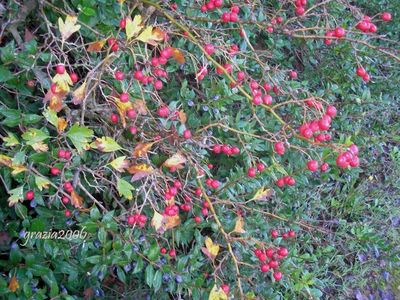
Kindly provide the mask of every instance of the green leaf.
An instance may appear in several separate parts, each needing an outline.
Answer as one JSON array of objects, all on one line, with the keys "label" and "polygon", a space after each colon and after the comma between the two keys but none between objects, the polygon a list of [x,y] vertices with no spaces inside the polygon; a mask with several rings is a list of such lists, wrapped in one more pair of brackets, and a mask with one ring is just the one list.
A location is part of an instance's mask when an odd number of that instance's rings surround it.
[{"label": "green leaf", "polygon": [[153,281],[153,287],[156,293],[160,288],[162,283],[162,274],[160,270],[157,270],[154,276]]},{"label": "green leaf", "polygon": [[22,138],[26,141],[28,145],[32,145],[36,143],[41,142],[49,138],[49,137],[47,134],[40,130],[35,128],[29,128],[22,136]]},{"label": "green leaf", "polygon": [[54,126],[57,127],[58,123],[58,118],[57,114],[54,110],[47,108],[43,111],[43,115],[49,123],[50,123]]},{"label": "green leaf", "polygon": [[21,186],[16,188],[9,191],[10,195],[10,196],[8,199],[9,206],[12,206],[19,202],[17,201],[21,201],[24,199],[23,190],[24,186],[22,184]]},{"label": "green leaf", "polygon": [[146,267],[145,272],[145,280],[147,285],[151,288],[153,283],[154,274],[154,270],[152,265],[150,264]]},{"label": "green leaf", "polygon": [[82,152],[84,150],[88,149],[89,145],[89,141],[93,136],[93,130],[90,129],[84,126],[79,126],[78,124],[74,124],[67,133],[67,136],[71,141],[74,145],[78,152]]},{"label": "green leaf", "polygon": [[116,151],[122,149],[122,147],[113,139],[109,137],[101,137],[103,138],[98,138],[92,143],[90,144],[91,148],[98,149],[99,151],[106,152],[111,152]]},{"label": "green leaf", "polygon": [[5,143],[4,145],[8,147],[10,147],[15,146],[20,144],[18,138],[12,133],[8,133],[8,137],[4,137],[3,140]]},{"label": "green leaf", "polygon": [[28,125],[37,123],[44,117],[34,114],[24,114],[22,118],[23,124]]},{"label": "green leaf", "polygon": [[27,208],[23,205],[20,203],[16,203],[15,207],[15,211],[17,215],[18,216],[22,219],[28,218],[27,217]]},{"label": "green leaf", "polygon": [[134,187],[128,182],[123,179],[118,179],[117,182],[117,189],[119,193],[119,195],[124,197],[129,200],[132,200],[133,196],[132,194],[132,190],[134,190]]},{"label": "green leaf", "polygon": [[44,187],[45,188],[47,189],[50,183],[51,182],[47,179],[43,177],[39,176],[35,176],[35,183],[39,190],[42,191]]},{"label": "green leaf", "polygon": [[0,65],[0,82],[6,82],[12,78],[13,78],[13,74],[4,66]]}]

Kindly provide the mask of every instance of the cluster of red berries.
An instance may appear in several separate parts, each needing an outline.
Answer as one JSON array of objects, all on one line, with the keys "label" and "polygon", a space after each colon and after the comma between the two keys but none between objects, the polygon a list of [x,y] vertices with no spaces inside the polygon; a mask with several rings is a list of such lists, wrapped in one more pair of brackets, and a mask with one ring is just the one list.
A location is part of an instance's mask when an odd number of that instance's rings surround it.
[{"label": "cluster of red berries", "polygon": [[[272,96],[267,93],[263,95],[261,88],[258,82],[254,80],[252,80],[249,85],[249,87],[251,91],[253,97],[252,102],[255,105],[259,105],[263,104],[268,105],[272,104],[273,98],[272,100]],[[269,84],[265,83],[264,86],[264,90],[267,92],[272,89],[271,88]]]},{"label": "cluster of red berries", "polygon": [[262,172],[264,171],[265,167],[266,166],[262,163],[258,163],[256,166],[256,168],[252,167],[250,167],[247,171],[247,176],[251,178],[256,176],[257,171],[261,173]]},{"label": "cluster of red berries", "polygon": [[215,154],[219,154],[221,153],[225,154],[229,156],[235,155],[239,155],[240,153],[240,149],[236,146],[233,147],[229,145],[223,144],[224,145],[216,144],[215,144],[212,149],[212,150]]},{"label": "cluster of red berries", "polygon": [[273,270],[273,276],[276,281],[282,280],[282,273],[278,269],[281,260],[288,256],[288,252],[287,248],[283,247],[275,248],[270,248],[262,249],[256,248],[254,251],[255,256],[259,259],[260,263],[260,271],[264,273],[269,272],[267,271]]},{"label": "cluster of red berries", "polygon": [[200,81],[204,79],[204,78],[207,74],[208,73],[207,66],[202,66],[198,72],[197,70],[196,77],[198,81]]},{"label": "cluster of red berries", "polygon": [[312,172],[314,172],[318,170],[318,168],[320,168],[321,171],[324,172],[329,168],[329,164],[328,163],[324,163],[319,167],[319,165],[318,161],[314,160],[311,160],[307,162],[307,169]]},{"label": "cluster of red berries", "polygon": [[277,186],[281,188],[282,187],[285,185],[294,186],[296,184],[296,180],[293,177],[289,176],[285,176],[283,177],[278,179],[276,183]]},{"label": "cluster of red berries", "polygon": [[305,7],[307,4],[307,0],[296,0],[295,3],[295,7],[296,7],[295,11],[296,15],[300,15],[298,16],[304,15],[305,11]]},{"label": "cluster of red berries", "polygon": [[164,210],[164,214],[171,217],[175,216],[179,214],[179,206],[175,205],[168,205],[170,206],[166,206]]},{"label": "cluster of red berries", "polygon": [[209,203],[210,202],[204,201],[202,203],[202,207],[201,212],[204,217],[207,217],[209,212],[208,210],[210,206]]},{"label": "cluster of red berries", "polygon": [[356,28],[359,30],[364,32],[365,33],[369,32],[371,33],[375,33],[377,30],[377,26],[371,22],[371,18],[368,16],[363,16],[363,19],[357,23]]},{"label": "cluster of red berries", "polygon": [[358,76],[362,78],[364,82],[368,82],[370,80],[370,76],[366,70],[362,67],[358,67],[356,71],[357,76]]},{"label": "cluster of red berries", "polygon": [[232,65],[228,63],[225,64],[221,67],[217,67],[216,72],[216,73],[220,75],[224,74],[224,69],[225,69],[227,73],[231,73],[232,71]]},{"label": "cluster of red berries", "polygon": [[58,158],[68,160],[70,159],[72,154],[71,155],[71,151],[62,149],[59,149],[57,154]]},{"label": "cluster of red berries", "polygon": [[223,6],[223,0],[209,0],[207,3],[201,6],[201,12],[204,12],[213,10],[217,8],[219,8]]},{"label": "cluster of red berries", "polygon": [[172,186],[168,187],[164,195],[165,200],[170,200],[178,194],[178,190],[182,188],[182,184],[179,180],[175,180]]},{"label": "cluster of red berries", "polygon": [[147,217],[143,214],[141,214],[137,213],[139,214],[130,215],[128,216],[127,221],[129,225],[133,225],[136,224],[141,228],[142,228],[146,225],[147,219]]},{"label": "cluster of red berries", "polygon": [[[283,233],[282,236],[283,239],[291,238],[295,238],[296,237],[296,233],[292,230],[290,230],[288,231]],[[275,239],[279,237],[279,233],[278,230],[274,229],[270,232],[271,237]]]},{"label": "cluster of red berries", "polygon": [[[63,184],[63,186],[64,190],[68,193],[71,194],[74,190],[73,186],[72,186],[71,182],[67,181]],[[65,196],[61,199],[64,204],[67,204],[69,201],[68,197]],[[64,213],[66,217],[70,217],[71,215],[71,213],[67,208]]]},{"label": "cluster of red berries", "polygon": [[[65,66],[62,64],[60,64],[56,66],[56,72],[57,74],[62,75],[66,72]],[[74,83],[78,82],[79,78],[77,74],[73,72],[69,74],[70,80],[71,78],[72,83]],[[59,92],[58,87],[56,83],[52,83],[50,87],[50,89],[53,94],[57,94]]]},{"label": "cluster of red berries", "polygon": [[162,247],[160,250],[160,253],[164,255],[168,252],[169,256],[172,258],[176,257],[176,253],[175,249],[171,249],[170,248],[169,253],[166,248]]},{"label": "cluster of red berries", "polygon": [[[301,125],[299,129],[300,135],[307,139],[311,138],[314,134],[320,131],[325,131],[329,129],[331,125],[332,118],[336,116],[337,112],[336,108],[333,106],[328,106],[325,113],[322,117],[321,119],[310,121],[312,122],[307,122]],[[329,134],[325,134],[319,133],[319,134],[315,136],[315,141],[318,142],[322,142],[327,141],[331,139],[331,135]]]},{"label": "cluster of red berries", "polygon": [[[345,29],[341,27],[338,27],[333,30],[329,31],[325,33],[325,37],[330,37],[343,38],[346,34],[346,33]],[[332,43],[332,39],[327,38],[327,39],[324,40],[324,42],[326,45],[330,45]]]},{"label": "cluster of red berries", "polygon": [[205,181],[205,182],[207,186],[212,188],[214,189],[218,189],[219,185],[220,187],[220,182],[218,180],[210,178],[207,178]]},{"label": "cluster of red berries", "polygon": [[230,10],[230,12],[223,12],[221,16],[221,19],[223,23],[236,22],[238,21],[238,14],[240,10],[238,6],[232,6]]},{"label": "cluster of red berries", "polygon": [[309,100],[305,101],[306,105],[311,108],[314,108],[318,110],[322,110],[323,106],[322,103],[316,100]]},{"label": "cluster of red berries", "polygon": [[[111,51],[114,52],[118,51],[119,50],[119,46],[118,41],[114,38],[112,37],[107,40],[108,46],[109,46]],[[125,24],[126,26],[126,22],[125,20]]]},{"label": "cluster of red berries", "polygon": [[348,150],[342,153],[340,153],[336,159],[336,163],[339,167],[344,168],[351,167],[355,167],[359,166],[359,159],[358,155],[359,151],[357,146],[355,144],[351,144],[353,145],[349,146]]}]

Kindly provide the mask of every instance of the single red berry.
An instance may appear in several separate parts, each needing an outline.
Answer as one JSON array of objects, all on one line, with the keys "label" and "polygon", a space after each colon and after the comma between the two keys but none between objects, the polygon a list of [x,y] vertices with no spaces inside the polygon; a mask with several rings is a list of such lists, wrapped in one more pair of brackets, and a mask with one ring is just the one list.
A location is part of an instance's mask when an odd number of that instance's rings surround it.
[{"label": "single red berry", "polygon": [[162,105],[164,106],[160,106],[157,111],[158,116],[163,118],[167,118],[169,116],[170,112],[168,106]]},{"label": "single red berry", "polygon": [[195,195],[197,196],[201,196],[202,194],[202,190],[199,188],[198,187],[195,191]]},{"label": "single red berry", "polygon": [[264,168],[265,170],[265,165],[262,163],[258,163],[257,165],[257,169],[259,172],[263,172]]},{"label": "single red berry", "polygon": [[137,80],[141,81],[143,79],[144,75],[142,71],[138,70],[137,69],[134,73],[134,78]]},{"label": "single red berry", "polygon": [[318,167],[318,162],[315,160],[311,160],[307,162],[307,166],[308,170],[311,170],[309,171],[313,172],[317,171],[319,166]]},{"label": "single red berry", "polygon": [[349,166],[349,162],[347,160],[346,156],[342,153],[340,154],[339,154],[336,160],[337,167],[338,166],[342,168],[347,168]]},{"label": "single red berry", "polygon": [[71,73],[70,76],[72,82],[74,83],[78,82],[79,78],[77,74],[75,73]]},{"label": "single red berry", "polygon": [[340,38],[344,37],[346,33],[345,29],[341,28],[343,27],[338,27],[336,28],[335,28],[334,32],[334,36],[338,38]]},{"label": "single red berry", "polygon": [[358,147],[354,144],[350,145],[348,149],[355,155],[358,155],[359,151]]},{"label": "single red berry", "polygon": [[387,22],[392,20],[392,16],[391,13],[387,12],[383,12],[381,16],[381,18],[382,20]]},{"label": "single red berry", "polygon": [[287,248],[283,247],[280,247],[277,252],[278,254],[279,255],[283,257],[286,257],[288,255],[288,251]]},{"label": "single red berry", "polygon": [[295,238],[296,237],[296,233],[292,230],[289,230],[288,232],[288,236],[291,238]]},{"label": "single red berry", "polygon": [[327,171],[328,167],[329,169],[329,164],[327,163],[323,163],[320,168],[321,172],[323,172]]},{"label": "single red berry", "polygon": [[69,193],[71,193],[73,191],[73,187],[71,183],[72,182],[66,181],[68,182],[65,182],[63,186],[65,190]]},{"label": "single red berry", "polygon": [[65,196],[63,196],[62,199],[61,199],[64,204],[68,204],[69,202],[69,198]]},{"label": "single red berry", "polygon": [[221,288],[226,295],[228,295],[230,291],[230,287],[228,285],[224,284],[220,286],[222,287]]},{"label": "single red berry", "polygon": [[276,19],[276,22],[279,24],[283,22],[283,17],[282,16],[278,16]]},{"label": "single red berry", "polygon": [[184,129],[183,136],[185,139],[190,139],[192,136],[191,131],[187,129],[185,131]]},{"label": "single red berry", "polygon": [[27,191],[25,195],[25,199],[31,201],[29,200],[33,200],[35,195],[33,191],[32,190],[28,190],[30,191]]},{"label": "single red berry", "polygon": [[123,72],[121,71],[116,71],[114,75],[114,78],[119,81],[123,80],[125,76]]},{"label": "single red berry", "polygon": [[377,32],[377,26],[375,24],[371,23],[370,22],[369,27],[368,31],[372,33],[373,33]]},{"label": "single red berry", "polygon": [[201,221],[201,217],[199,216],[195,216],[194,219],[196,223],[200,223]]},{"label": "single red berry", "polygon": [[279,236],[279,232],[278,231],[274,229],[273,231],[272,229],[270,233],[272,238],[277,238]]},{"label": "single red berry", "polygon": [[208,214],[208,209],[206,208],[202,208],[201,212],[204,217],[206,217]]},{"label": "single red berry", "polygon": [[212,55],[215,51],[215,49],[213,45],[211,44],[206,44],[204,47],[205,52],[209,55]]},{"label": "single red berry", "polygon": [[116,124],[117,123],[119,118],[118,119],[118,115],[113,113],[112,115],[111,113],[110,119],[112,123]]},{"label": "single red berry", "polygon": [[61,159],[61,158],[65,158],[66,152],[64,149],[59,149],[58,152],[57,156]]},{"label": "single red berry", "polygon": [[296,7],[295,11],[296,15],[300,15],[298,16],[304,15],[305,11],[305,8],[301,6],[300,7]]},{"label": "single red berry", "polygon": [[273,276],[276,281],[280,281],[282,278],[282,273],[278,271],[275,271],[273,274]]},{"label": "single red berry", "polygon": [[177,10],[177,6],[178,8],[177,3],[172,3],[170,6],[172,10]]},{"label": "single red berry", "polygon": [[365,69],[361,67],[358,67],[356,71],[356,74],[361,77],[362,77],[367,73]]},{"label": "single red berry", "polygon": [[255,177],[256,175],[256,170],[257,172],[256,168],[251,167],[251,168],[248,169],[247,174],[248,177]]},{"label": "single red berry", "polygon": [[236,5],[232,6],[230,10],[231,10],[232,13],[234,13],[238,14],[240,10],[241,9],[237,6]]},{"label": "single red berry", "polygon": [[370,76],[367,72],[362,78],[364,82],[369,82],[370,78]]},{"label": "single red berry", "polygon": [[279,178],[281,179],[278,179],[276,183],[278,187],[283,187],[285,184],[284,178]]},{"label": "single red berry", "polygon": [[126,20],[124,17],[122,20],[121,18],[119,25],[121,29],[125,29],[126,25]]},{"label": "single red berry", "polygon": [[285,146],[283,142],[278,142],[274,144],[274,148],[275,152],[279,155],[283,155],[285,152]]},{"label": "single red berry", "polygon": [[132,119],[136,117],[136,115],[137,115],[135,110],[133,109],[129,109],[128,108],[127,113],[128,118]]},{"label": "single red berry", "polygon": [[60,174],[61,172],[61,170],[59,168],[55,167],[51,167],[50,171],[51,175],[56,176]]},{"label": "single red berry", "polygon": [[235,147],[232,148],[231,151],[232,149],[232,154],[235,155],[241,154],[240,153],[240,149],[239,148],[235,146]]},{"label": "single red berry", "polygon": [[276,260],[271,260],[270,262],[269,260],[269,264],[268,262],[270,268],[274,269],[278,268],[279,264],[280,263]]},{"label": "single red berry", "polygon": [[267,248],[265,251],[265,253],[268,258],[272,258],[274,255],[274,250],[271,248]]},{"label": "single red berry", "polygon": [[61,75],[65,73],[65,66],[62,64],[60,64],[56,66],[56,73]]},{"label": "single red berry", "polygon": [[223,0],[214,0],[214,6],[217,8],[221,7],[223,4]]},{"label": "single red berry", "polygon": [[163,248],[160,249],[160,253],[162,254],[166,254],[167,253],[167,249],[163,247]]},{"label": "single red berry", "polygon": [[65,217],[70,217],[71,216],[71,212],[69,210],[65,210]]},{"label": "single red berry", "polygon": [[201,12],[203,12],[203,13],[207,11],[208,10],[206,5],[202,5],[201,8]]},{"label": "single red berry", "polygon": [[270,268],[268,264],[262,264],[260,267],[261,272],[266,273],[264,272],[268,272]]},{"label": "single red berry", "polygon": [[228,12],[223,12],[223,15],[222,13],[221,18],[222,22],[226,23],[230,22],[230,13]]},{"label": "single red berry", "polygon": [[289,72],[289,74],[290,78],[295,79],[298,77],[297,72],[293,70]]},{"label": "single red berry", "polygon": [[122,92],[120,95],[120,101],[124,103],[128,102],[130,97],[129,98],[129,94],[126,92]]},{"label": "single red berry", "polygon": [[131,126],[130,125],[129,130],[132,135],[135,135],[137,132],[137,127],[133,126]]},{"label": "single red berry", "polygon": [[334,117],[336,116],[337,112],[337,110],[335,106],[329,105],[331,106],[328,106],[326,110],[326,114],[333,118]]},{"label": "single red berry", "polygon": [[218,180],[213,180],[212,179],[211,186],[213,189],[217,189],[218,188],[220,184]]},{"label": "single red berry", "polygon": [[161,90],[163,87],[163,82],[160,80],[156,80],[153,85],[156,90]]}]

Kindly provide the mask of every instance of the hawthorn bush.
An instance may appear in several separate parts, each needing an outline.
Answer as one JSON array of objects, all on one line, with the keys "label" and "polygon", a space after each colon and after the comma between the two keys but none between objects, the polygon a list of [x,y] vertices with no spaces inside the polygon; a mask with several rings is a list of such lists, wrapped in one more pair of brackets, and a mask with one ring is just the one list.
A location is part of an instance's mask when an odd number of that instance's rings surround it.
[{"label": "hawthorn bush", "polygon": [[[362,299],[366,291],[399,284],[396,225],[399,162],[398,90],[400,71],[398,5],[397,1],[265,1],[115,1],[107,0],[30,1],[0,3],[2,26],[0,40],[1,132],[0,176],[3,194],[0,209],[1,250],[0,293],[5,299],[88,299],[101,297],[135,299]],[[59,238],[69,230],[79,231],[82,235]],[[40,237],[29,236],[34,232],[51,232]],[[380,267],[388,274],[379,280]]]}]

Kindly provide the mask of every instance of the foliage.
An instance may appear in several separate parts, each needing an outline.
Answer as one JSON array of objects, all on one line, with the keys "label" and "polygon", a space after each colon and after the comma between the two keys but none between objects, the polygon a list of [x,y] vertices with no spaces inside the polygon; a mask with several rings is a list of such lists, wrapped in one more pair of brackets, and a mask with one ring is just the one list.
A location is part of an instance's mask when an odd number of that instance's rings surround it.
[{"label": "foliage", "polygon": [[[201,10],[202,3],[195,1],[144,1],[45,0],[0,3],[0,18],[3,24],[0,39],[0,132],[2,141],[0,157],[1,200],[0,205],[0,296],[9,299],[87,299],[103,297],[145,299],[346,299],[375,293],[379,287],[387,292],[398,293],[400,275],[396,269],[399,259],[398,208],[400,156],[397,84],[400,75],[397,34],[400,30],[396,1],[357,1],[356,5],[340,1],[288,1],[223,2],[221,8]],[[70,229],[87,232],[87,236],[70,238],[26,238],[32,232],[64,232]],[[378,31],[366,33],[356,28],[365,15],[374,16],[371,21]],[[392,13],[392,21],[382,21],[382,7]]]}]

